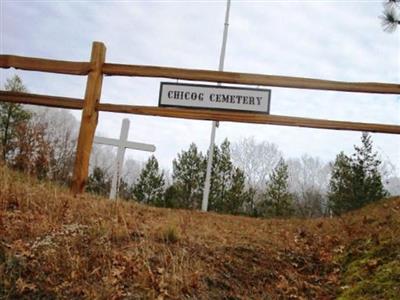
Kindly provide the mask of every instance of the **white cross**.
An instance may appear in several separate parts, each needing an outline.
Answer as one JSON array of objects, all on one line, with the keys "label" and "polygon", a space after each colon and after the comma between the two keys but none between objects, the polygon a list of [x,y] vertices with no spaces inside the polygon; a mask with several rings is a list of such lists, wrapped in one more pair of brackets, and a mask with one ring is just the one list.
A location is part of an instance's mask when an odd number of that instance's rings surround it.
[{"label": "white cross", "polygon": [[112,145],[118,147],[117,155],[114,170],[111,189],[109,198],[113,200],[116,198],[118,188],[117,188],[120,177],[124,159],[125,152],[126,148],[145,151],[154,152],[156,149],[155,145],[127,141],[129,129],[130,124],[129,119],[123,119],[122,126],[119,139],[114,139],[102,137],[94,136],[94,142],[98,144]]}]

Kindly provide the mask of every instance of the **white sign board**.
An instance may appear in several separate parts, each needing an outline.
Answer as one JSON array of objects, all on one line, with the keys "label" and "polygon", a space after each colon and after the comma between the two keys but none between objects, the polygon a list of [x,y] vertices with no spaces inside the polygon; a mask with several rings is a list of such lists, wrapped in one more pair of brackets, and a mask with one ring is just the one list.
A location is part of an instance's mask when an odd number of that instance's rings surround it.
[{"label": "white sign board", "polygon": [[162,82],[160,87],[159,106],[164,106],[217,109],[243,111],[269,113],[270,107],[270,99],[271,91],[267,89],[246,88],[236,87],[228,87],[208,85],[183,84]]}]

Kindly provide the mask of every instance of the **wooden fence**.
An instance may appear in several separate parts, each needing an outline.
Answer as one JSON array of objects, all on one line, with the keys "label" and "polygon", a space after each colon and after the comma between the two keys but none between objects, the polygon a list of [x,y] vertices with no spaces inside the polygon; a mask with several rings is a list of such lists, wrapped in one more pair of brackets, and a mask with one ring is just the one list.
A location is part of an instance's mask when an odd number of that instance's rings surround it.
[{"label": "wooden fence", "polygon": [[394,125],[327,120],[276,115],[266,115],[248,112],[218,111],[206,109],[174,108],[111,104],[100,102],[103,76],[129,76],[156,77],[197,81],[280,87],[302,89],[326,90],[359,93],[400,94],[400,85],[387,83],[366,83],[344,82],[305,78],[242,73],[213,71],[151,66],[115,64],[105,62],[106,48],[102,42],[93,42],[90,62],[75,62],[16,56],[12,55],[0,55],[0,67],[36,71],[74,75],[88,75],[84,99],[62,97],[5,91],[0,91],[0,101],[82,110],[82,116],[75,161],[72,189],[73,194],[82,193],[88,176],[89,160],[98,119],[98,111],[102,111],[190,119],[240,122],[329,129],[377,132],[393,134],[400,134],[400,125]]}]

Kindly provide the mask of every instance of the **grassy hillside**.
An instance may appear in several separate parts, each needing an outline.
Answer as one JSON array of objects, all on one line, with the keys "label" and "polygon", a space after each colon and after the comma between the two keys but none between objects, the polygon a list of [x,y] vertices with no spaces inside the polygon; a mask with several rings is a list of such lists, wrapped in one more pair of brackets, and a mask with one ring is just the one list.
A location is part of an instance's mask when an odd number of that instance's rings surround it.
[{"label": "grassy hillside", "polygon": [[114,202],[85,195],[78,198],[71,197],[67,191],[46,182],[42,183],[0,166],[0,298],[129,299],[335,299],[400,299],[400,198],[386,200],[340,218],[308,220],[265,220],[190,211],[153,208],[132,203]]}]

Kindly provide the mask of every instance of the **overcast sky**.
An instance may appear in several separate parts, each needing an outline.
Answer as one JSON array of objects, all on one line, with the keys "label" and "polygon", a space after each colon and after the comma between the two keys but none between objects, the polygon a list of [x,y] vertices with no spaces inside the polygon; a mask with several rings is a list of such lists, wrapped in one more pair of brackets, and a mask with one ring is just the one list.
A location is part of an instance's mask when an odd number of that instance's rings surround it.
[{"label": "overcast sky", "polygon": [[[103,41],[107,48],[106,61],[114,63],[155,65],[217,70],[219,61],[226,3],[222,1],[35,1],[1,0],[0,53],[78,61],[89,61],[92,41]],[[400,82],[400,31],[390,34],[383,32],[379,17],[382,12],[382,1],[265,1],[232,1],[225,64],[225,70],[230,71],[306,77],[347,81]],[[271,88],[271,114],[377,123],[400,124],[400,96],[360,94],[275,88]],[[118,138],[123,117],[131,120],[130,140],[154,144],[157,148],[155,155],[163,167],[171,169],[171,163],[176,154],[194,142],[205,152],[209,145],[211,122],[121,114],[100,113],[97,135]],[[361,134],[356,132],[223,122],[217,132],[216,140],[219,145],[227,137],[232,143],[246,137],[254,136],[258,141],[266,140],[277,144],[287,158],[301,156],[304,152],[330,162],[342,150],[349,154],[353,151],[353,145],[359,143]],[[160,79],[115,77],[105,77],[103,83],[101,102],[157,106]],[[57,75],[53,74],[0,69],[2,87],[7,77],[18,74],[32,93],[78,97],[83,98],[87,77]],[[388,134],[373,134],[374,145],[383,158],[392,161],[400,174],[400,136]],[[128,157],[144,161],[149,154],[137,151],[128,151]],[[73,113],[80,120],[80,112]]]}]

